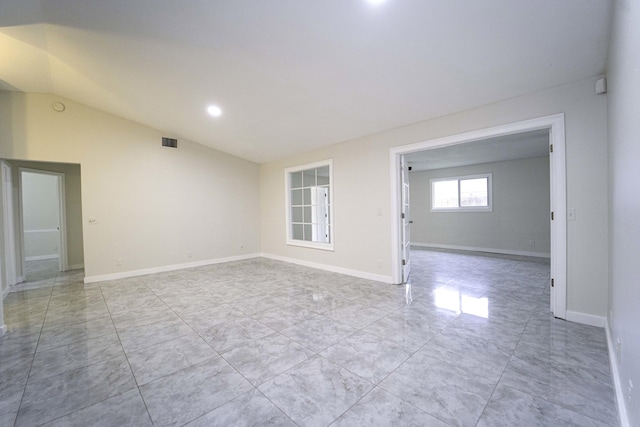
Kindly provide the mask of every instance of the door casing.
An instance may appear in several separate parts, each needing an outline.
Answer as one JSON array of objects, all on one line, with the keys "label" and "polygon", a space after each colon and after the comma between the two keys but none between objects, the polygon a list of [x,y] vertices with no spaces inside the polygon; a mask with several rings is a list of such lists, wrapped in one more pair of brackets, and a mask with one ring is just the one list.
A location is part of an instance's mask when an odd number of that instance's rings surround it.
[{"label": "door casing", "polygon": [[564,114],[557,114],[474,131],[391,148],[390,152],[391,238],[391,249],[392,283],[402,283],[402,230],[403,222],[400,214],[402,210],[401,183],[401,159],[403,155],[426,150],[466,143],[471,143],[489,138],[536,130],[548,129],[550,144],[554,147],[549,157],[550,167],[550,205],[553,216],[551,223],[551,277],[554,285],[551,289],[550,309],[556,318],[566,319],[567,295],[567,244],[566,171],[566,154]]},{"label": "door casing", "polygon": [[[22,181],[23,172],[54,176],[57,178],[58,196],[59,222],[59,271],[65,271],[69,270],[67,250],[66,227],[66,206],[65,183],[65,173],[52,172],[44,170],[19,167],[19,209],[20,215],[19,217],[22,243],[20,247],[22,265],[24,265],[25,256],[24,249],[24,213],[22,195],[23,182]],[[23,271],[24,274],[24,266]]]}]

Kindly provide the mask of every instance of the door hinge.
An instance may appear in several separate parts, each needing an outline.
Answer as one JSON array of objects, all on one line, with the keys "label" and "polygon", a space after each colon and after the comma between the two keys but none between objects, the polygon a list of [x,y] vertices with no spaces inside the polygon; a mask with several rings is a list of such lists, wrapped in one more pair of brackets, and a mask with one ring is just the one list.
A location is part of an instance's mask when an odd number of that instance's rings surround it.
[{"label": "door hinge", "polygon": [[551,282],[551,287],[554,287],[554,280],[552,277]]},{"label": "door hinge", "polygon": [[551,220],[554,220],[554,212],[551,212]]},{"label": "door hinge", "polygon": [[405,213],[401,213],[401,219],[405,219]]},{"label": "door hinge", "polygon": [[553,144],[550,144],[550,153],[553,153]]},{"label": "door hinge", "polygon": [[406,264],[406,260],[403,259],[402,261],[402,265],[405,266]]}]

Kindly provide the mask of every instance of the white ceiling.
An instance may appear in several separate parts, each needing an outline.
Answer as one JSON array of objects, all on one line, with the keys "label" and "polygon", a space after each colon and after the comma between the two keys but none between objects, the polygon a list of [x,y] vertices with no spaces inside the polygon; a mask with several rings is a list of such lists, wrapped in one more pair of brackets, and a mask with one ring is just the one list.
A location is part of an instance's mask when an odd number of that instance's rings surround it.
[{"label": "white ceiling", "polygon": [[[160,130],[170,137],[186,138],[259,163],[282,157],[604,73],[611,0],[390,0],[375,6],[364,0],[178,0],[0,0],[0,89],[57,94]],[[204,111],[211,102],[223,108],[223,116],[214,120]]]},{"label": "white ceiling", "polygon": [[413,172],[462,166],[500,161],[549,156],[549,131],[545,129],[525,132],[516,134],[490,138],[482,140],[418,152],[406,156],[407,161]]}]

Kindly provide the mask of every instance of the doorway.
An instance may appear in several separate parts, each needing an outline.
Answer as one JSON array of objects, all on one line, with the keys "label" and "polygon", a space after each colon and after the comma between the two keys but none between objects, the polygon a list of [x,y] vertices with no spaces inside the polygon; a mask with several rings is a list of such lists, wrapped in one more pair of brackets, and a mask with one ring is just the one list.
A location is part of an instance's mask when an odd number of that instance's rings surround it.
[{"label": "doorway", "polygon": [[66,255],[67,251],[66,247],[65,216],[64,174],[25,168],[20,167],[19,172],[22,239],[22,259],[24,267],[24,276],[25,281],[33,282],[55,278],[58,273],[67,269]]},{"label": "doorway", "polygon": [[566,318],[566,188],[564,114],[555,115],[472,132],[392,148],[390,152],[391,188],[392,263],[392,278],[395,283],[403,283],[403,253],[407,243],[404,238],[405,223],[402,217],[404,183],[402,171],[402,163],[405,155],[422,151],[462,144],[476,144],[489,138],[494,138],[532,131],[545,130],[549,133],[549,146],[551,153],[549,157],[550,207],[551,207],[550,240],[551,288],[550,309],[554,316],[562,319]]}]

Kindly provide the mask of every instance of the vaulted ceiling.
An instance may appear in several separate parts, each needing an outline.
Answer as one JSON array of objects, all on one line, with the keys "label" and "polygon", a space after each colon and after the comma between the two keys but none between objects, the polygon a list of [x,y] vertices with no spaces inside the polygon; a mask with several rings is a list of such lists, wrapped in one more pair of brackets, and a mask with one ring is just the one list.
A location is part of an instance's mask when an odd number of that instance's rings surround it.
[{"label": "vaulted ceiling", "polygon": [[[388,0],[373,4],[365,0],[20,0],[0,0],[0,90],[52,93],[161,130],[167,136],[191,140],[260,163],[374,133],[605,73],[611,1],[599,0]],[[206,114],[207,105],[216,104],[224,111],[217,119]]]}]

